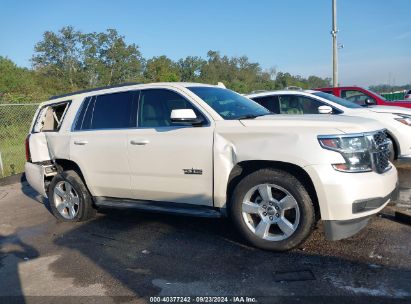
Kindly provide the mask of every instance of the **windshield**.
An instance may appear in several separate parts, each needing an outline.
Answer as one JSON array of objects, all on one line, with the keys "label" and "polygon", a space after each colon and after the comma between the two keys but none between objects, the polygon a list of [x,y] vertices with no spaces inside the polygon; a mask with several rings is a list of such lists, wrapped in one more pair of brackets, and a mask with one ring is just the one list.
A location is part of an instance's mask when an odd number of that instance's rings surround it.
[{"label": "windshield", "polygon": [[260,116],[272,114],[270,111],[253,101],[230,90],[216,87],[189,87],[187,88],[207,103],[211,107],[222,117],[227,120],[254,118]]},{"label": "windshield", "polygon": [[334,96],[334,95],[322,92],[316,92],[312,94],[322,98],[323,98],[338,104],[344,107],[349,108],[361,108],[363,107],[359,105],[350,101]]},{"label": "windshield", "polygon": [[385,101],[387,101],[386,98],[379,94],[373,91],[369,90],[367,90],[377,96],[381,99]]}]

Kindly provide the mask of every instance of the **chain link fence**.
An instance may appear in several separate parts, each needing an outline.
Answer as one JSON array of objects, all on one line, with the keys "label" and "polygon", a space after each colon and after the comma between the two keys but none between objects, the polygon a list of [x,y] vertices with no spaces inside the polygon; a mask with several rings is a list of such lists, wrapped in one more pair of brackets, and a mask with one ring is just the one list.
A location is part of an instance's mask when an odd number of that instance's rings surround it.
[{"label": "chain link fence", "polygon": [[15,104],[0,104],[0,178],[14,174],[24,172],[25,156],[25,139],[28,134],[31,122],[39,104],[35,103]]}]

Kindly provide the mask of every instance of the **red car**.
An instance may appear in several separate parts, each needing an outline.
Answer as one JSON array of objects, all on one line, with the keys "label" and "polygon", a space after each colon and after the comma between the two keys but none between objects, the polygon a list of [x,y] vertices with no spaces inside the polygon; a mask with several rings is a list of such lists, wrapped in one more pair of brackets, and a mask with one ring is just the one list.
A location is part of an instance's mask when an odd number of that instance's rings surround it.
[{"label": "red car", "polygon": [[407,100],[399,101],[389,101],[380,95],[369,90],[359,87],[353,86],[348,87],[340,87],[318,88],[314,90],[316,90],[335,95],[335,96],[343,98],[365,107],[370,106],[376,105],[385,106],[397,106],[402,107],[411,108],[411,101],[405,101]]}]

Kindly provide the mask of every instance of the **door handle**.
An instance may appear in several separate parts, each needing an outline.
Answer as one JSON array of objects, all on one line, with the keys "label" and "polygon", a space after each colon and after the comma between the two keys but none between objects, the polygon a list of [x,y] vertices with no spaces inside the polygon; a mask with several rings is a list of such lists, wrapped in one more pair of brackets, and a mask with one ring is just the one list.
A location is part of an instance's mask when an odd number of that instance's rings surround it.
[{"label": "door handle", "polygon": [[132,140],[131,139],[130,144],[135,145],[145,145],[149,143],[149,141],[147,140]]},{"label": "door handle", "polygon": [[85,145],[89,142],[84,140],[80,140],[78,141],[74,141],[74,144],[77,145]]}]

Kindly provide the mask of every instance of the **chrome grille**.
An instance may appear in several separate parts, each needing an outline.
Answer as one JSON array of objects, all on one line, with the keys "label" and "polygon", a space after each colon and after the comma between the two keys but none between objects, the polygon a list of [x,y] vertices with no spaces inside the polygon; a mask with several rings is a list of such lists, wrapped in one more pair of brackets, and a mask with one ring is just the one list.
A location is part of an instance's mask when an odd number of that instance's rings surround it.
[{"label": "chrome grille", "polygon": [[377,173],[381,173],[385,172],[391,168],[390,161],[389,163],[390,157],[390,145],[392,145],[391,140],[387,136],[386,130],[382,130],[377,132],[372,135],[373,147],[372,157],[374,169]]}]

